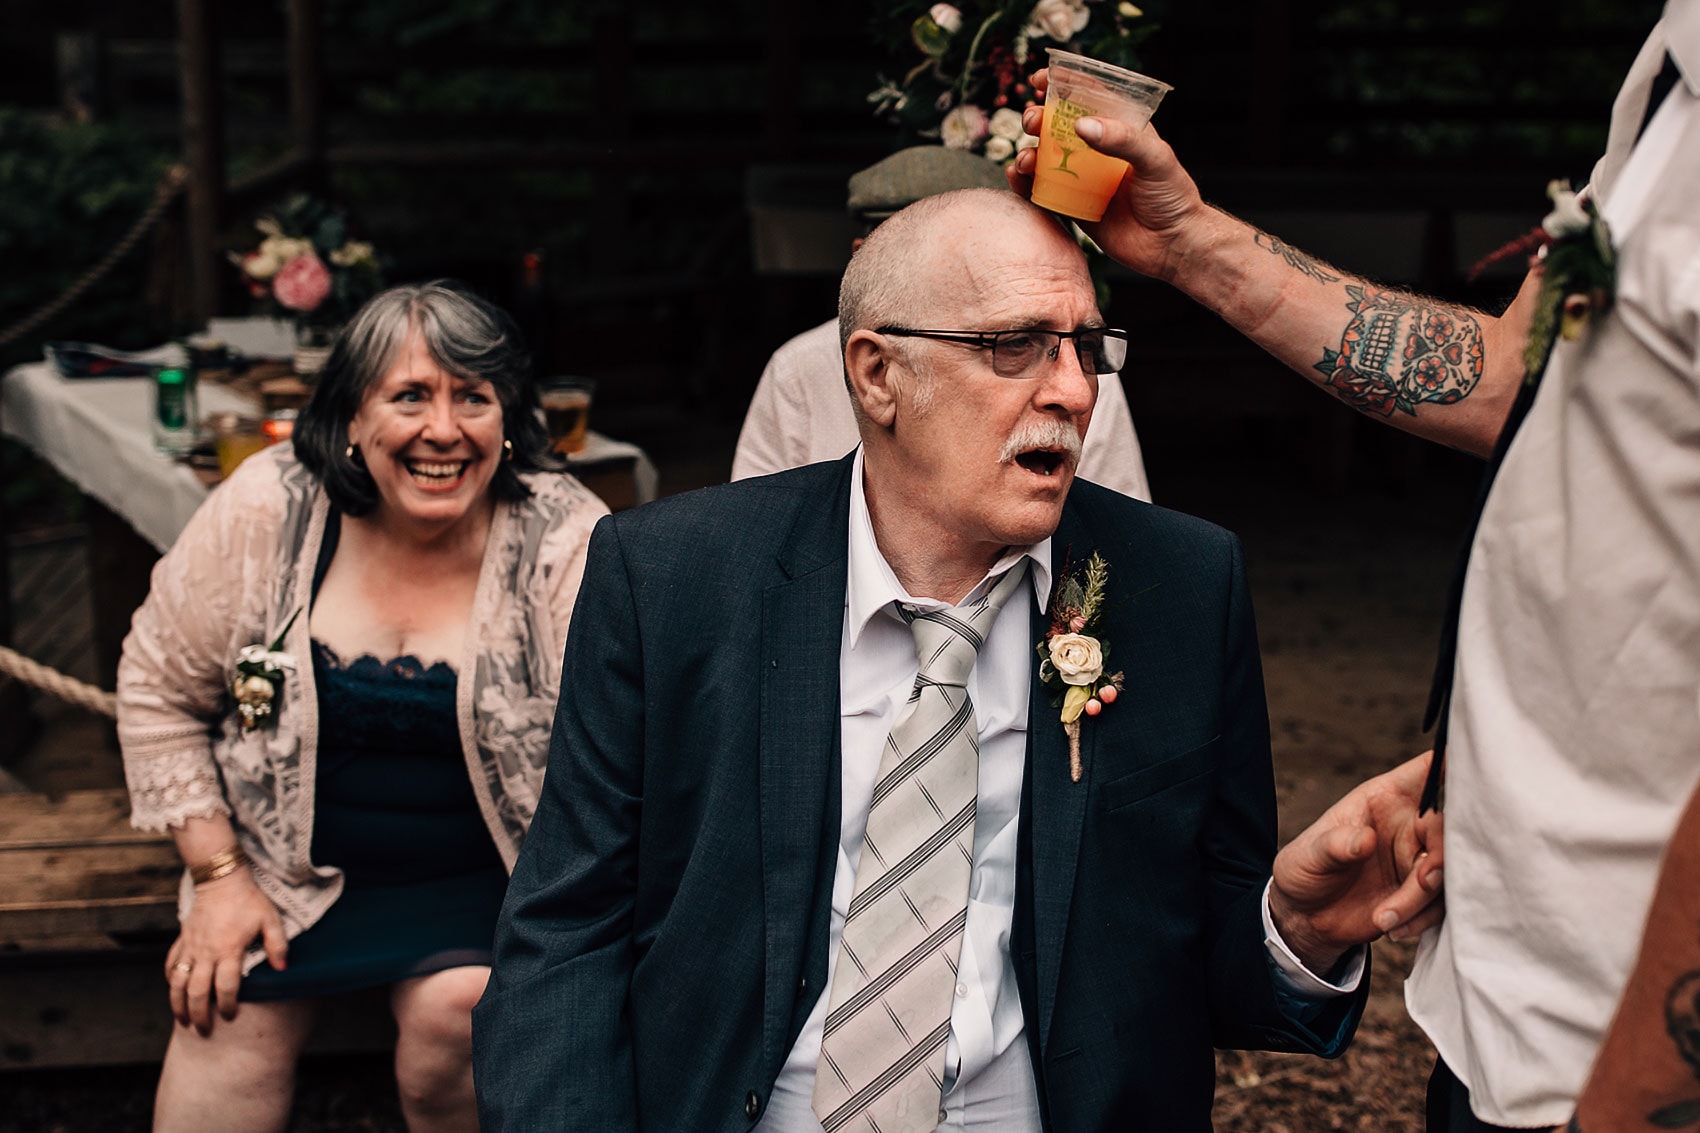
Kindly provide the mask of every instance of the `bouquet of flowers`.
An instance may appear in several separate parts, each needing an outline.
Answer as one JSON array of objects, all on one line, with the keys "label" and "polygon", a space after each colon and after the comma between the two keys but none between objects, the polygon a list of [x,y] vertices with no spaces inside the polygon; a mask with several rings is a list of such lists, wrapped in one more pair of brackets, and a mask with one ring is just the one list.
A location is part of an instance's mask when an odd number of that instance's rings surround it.
[{"label": "bouquet of flowers", "polygon": [[351,227],[345,210],[300,193],[254,222],[262,238],[252,251],[231,254],[252,296],[266,305],[275,314],[294,321],[298,328],[334,328],[347,320],[361,304],[384,286],[380,262],[371,243],[350,239]]},{"label": "bouquet of flowers", "polygon": [[1137,48],[1156,28],[1140,21],[1145,13],[1128,0],[970,0],[929,4],[922,0],[895,0],[882,5],[874,23],[885,47],[905,70],[898,80],[879,75],[877,88],[868,97],[877,114],[900,127],[906,145],[936,141],[948,147],[978,153],[1002,165],[1010,161],[1018,149],[1037,142],[1021,130],[1021,110],[1037,101],[1025,78],[1046,63],[1044,48],[1056,47],[1131,69],[1138,69]]}]

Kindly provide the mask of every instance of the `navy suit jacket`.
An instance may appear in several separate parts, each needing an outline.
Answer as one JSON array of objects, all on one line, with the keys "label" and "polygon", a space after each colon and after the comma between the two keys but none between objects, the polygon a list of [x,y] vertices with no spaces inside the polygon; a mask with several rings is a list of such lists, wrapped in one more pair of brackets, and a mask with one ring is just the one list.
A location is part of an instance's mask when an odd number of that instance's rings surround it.
[{"label": "navy suit jacket", "polygon": [[[484,1130],[750,1130],[826,979],[831,889],[840,823],[839,658],[846,585],[850,460],[697,491],[603,519],[596,528],[570,632],[544,793],[515,869],[499,923],[491,981],[473,1016],[475,1075]],[[1077,481],[1053,541],[1056,562],[1100,552],[1111,566],[1110,667],[1126,672],[1124,695],[1083,727],[1083,780],[1070,781],[1066,737],[1034,661],[1012,950],[1043,1113],[1049,1130],[1209,1130],[1216,1046],[1339,1053],[1355,1028],[1364,993],[1332,1002],[1308,1027],[1282,1013],[1263,941],[1259,901],[1276,845],[1275,800],[1260,663],[1237,539],[1212,525]],[[1034,602],[1034,644],[1048,623]]]}]

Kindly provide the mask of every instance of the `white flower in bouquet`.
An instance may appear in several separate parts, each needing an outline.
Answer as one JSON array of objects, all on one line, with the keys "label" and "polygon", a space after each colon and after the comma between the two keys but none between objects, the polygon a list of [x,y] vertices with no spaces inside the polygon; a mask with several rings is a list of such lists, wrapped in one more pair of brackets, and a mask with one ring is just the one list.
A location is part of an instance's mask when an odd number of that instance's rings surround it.
[{"label": "white flower in bouquet", "polygon": [[1013,143],[1024,136],[1021,112],[1006,106],[996,109],[991,116],[988,127],[994,139],[1005,139]]},{"label": "white flower in bouquet", "polygon": [[1026,31],[1030,37],[1044,36],[1065,44],[1083,30],[1090,20],[1090,13],[1084,0],[1039,0],[1030,14]]},{"label": "white flower in bouquet", "polygon": [[987,140],[984,149],[984,156],[992,161],[1001,163],[1012,157],[1016,153],[1015,144],[1009,138],[995,134]]},{"label": "white flower in bouquet", "polygon": [[339,249],[330,253],[329,258],[332,264],[339,267],[351,267],[375,262],[375,249],[371,243],[362,241],[348,241]]},{"label": "white flower in bouquet", "polygon": [[929,12],[929,16],[940,29],[950,34],[954,34],[961,29],[963,16],[960,10],[951,4],[939,3],[932,6]]},{"label": "white flower in bouquet", "polygon": [[987,136],[988,120],[985,110],[971,104],[964,104],[956,107],[947,114],[940,124],[940,135],[942,143],[949,149],[971,150]]}]

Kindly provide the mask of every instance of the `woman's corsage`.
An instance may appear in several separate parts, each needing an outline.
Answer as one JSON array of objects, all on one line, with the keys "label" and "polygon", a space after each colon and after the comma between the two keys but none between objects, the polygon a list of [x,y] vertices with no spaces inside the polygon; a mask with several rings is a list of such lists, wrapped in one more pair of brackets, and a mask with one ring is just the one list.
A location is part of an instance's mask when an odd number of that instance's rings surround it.
[{"label": "woman's corsage", "polygon": [[1105,673],[1110,644],[1097,633],[1103,611],[1109,567],[1106,561],[1094,551],[1081,574],[1071,574],[1066,563],[1054,587],[1049,606],[1052,624],[1037,649],[1041,657],[1039,675],[1042,682],[1056,693],[1051,704],[1060,710],[1060,720],[1069,739],[1071,780],[1077,783],[1081,779],[1080,739],[1081,715],[1095,716],[1116,699],[1124,682],[1123,672]]},{"label": "woman's corsage", "polygon": [[286,636],[300,612],[299,607],[291,616],[270,646],[257,643],[246,646],[238,651],[231,681],[231,690],[244,731],[251,731],[275,717],[276,703],[285,673],[297,670],[293,655],[280,651]]}]

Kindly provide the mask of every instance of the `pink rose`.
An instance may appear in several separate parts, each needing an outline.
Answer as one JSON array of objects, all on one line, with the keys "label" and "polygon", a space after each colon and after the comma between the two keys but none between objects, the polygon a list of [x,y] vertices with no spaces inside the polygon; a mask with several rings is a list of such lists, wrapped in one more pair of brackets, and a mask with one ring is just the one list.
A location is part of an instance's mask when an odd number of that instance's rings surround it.
[{"label": "pink rose", "polygon": [[305,313],[313,310],[323,302],[331,290],[332,281],[328,269],[316,254],[310,252],[290,260],[277,271],[273,281],[273,295],[283,307]]}]

